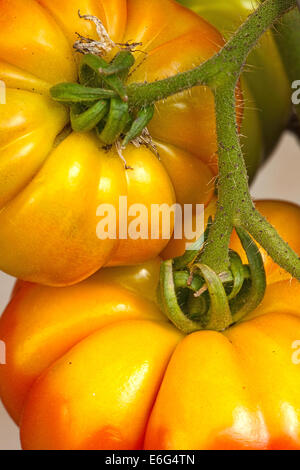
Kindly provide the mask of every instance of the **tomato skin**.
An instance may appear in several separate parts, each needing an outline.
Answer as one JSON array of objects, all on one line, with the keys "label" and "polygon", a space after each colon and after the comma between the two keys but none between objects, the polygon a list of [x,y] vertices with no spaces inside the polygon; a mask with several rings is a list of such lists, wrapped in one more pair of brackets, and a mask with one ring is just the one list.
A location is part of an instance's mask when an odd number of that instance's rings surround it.
[{"label": "tomato skin", "polygon": [[[82,339],[111,322],[133,319],[140,320],[165,320],[150,299],[154,299],[159,273],[160,260],[155,260],[141,267],[128,267],[124,272],[122,268],[106,269],[97,273],[90,279],[72,287],[60,288],[50,288],[35,284],[21,282],[15,290],[11,305],[1,319],[2,337],[4,342],[11,345],[7,348],[7,360],[12,366],[1,368],[1,394],[7,408],[15,421],[19,421],[23,402],[29,388],[37,377],[56,359],[63,355],[73,346]],[[52,306],[48,301],[49,293],[54,301]],[[73,297],[76,307],[69,300],[69,295]],[[24,345],[24,338],[29,338],[29,342]],[[5,382],[5,397],[2,386]],[[146,290],[148,298],[143,294]],[[24,301],[26,305],[24,310]]]},{"label": "tomato skin", "polygon": [[[143,434],[153,403],[153,399],[173,350],[182,335],[165,322],[137,321],[122,321],[118,323],[108,326],[85,339],[57,362],[50,375],[42,376],[34,388],[22,417],[22,439],[24,448],[30,448],[34,440],[38,450],[46,447],[51,450],[68,448],[83,450],[104,449],[139,449],[143,444]],[[44,413],[46,403],[56,403],[53,408],[52,427]],[[68,424],[71,420],[74,433],[70,433]],[[57,384],[61,384],[58,398],[57,393]],[[36,426],[36,422],[43,423],[39,430]],[[79,369],[81,369],[81,379],[79,384]],[[92,378],[90,371],[95,371]],[[75,385],[76,392],[71,391]],[[125,364],[123,356],[127,357]],[[81,402],[78,407],[78,398]],[[47,389],[47,395],[43,394]]]},{"label": "tomato skin", "polygon": [[271,449],[274,441],[288,443],[287,448],[299,448],[300,424],[297,409],[299,398],[295,384],[299,384],[299,367],[292,363],[291,346],[299,328],[299,312],[297,317],[276,311],[276,313],[265,315],[232,328],[223,335],[213,332],[202,332],[191,335],[184,339],[176,350],[169,365],[147,428],[146,449],[158,448],[163,449]]},{"label": "tomato skin", "polygon": [[92,133],[85,134],[67,133],[65,127],[69,122],[69,114],[64,106],[54,103],[49,96],[49,88],[56,83],[77,80],[79,60],[72,46],[77,37],[75,32],[97,40],[96,30],[93,24],[78,17],[78,12],[95,15],[102,19],[112,39],[117,42],[130,40],[141,41],[146,55],[140,51],[135,54],[136,68],[129,80],[134,81],[156,80],[190,68],[214,55],[225,42],[220,33],[197,15],[172,0],[78,0],[74,1],[42,0],[0,0],[0,79],[7,85],[7,104],[1,105],[0,126],[0,266],[2,270],[23,280],[55,286],[71,285],[86,278],[103,266],[134,264],[144,262],[158,255],[169,242],[161,237],[157,240],[99,240],[95,234],[99,219],[95,214],[100,204],[113,204],[118,214],[119,196],[128,196],[128,206],[136,203],[143,204],[149,209],[151,204],[165,204],[172,206],[177,200],[180,204],[201,203],[207,206],[214,196],[213,179],[217,170],[215,117],[212,91],[199,87],[160,103],[149,128],[161,151],[161,163],[148,148],[137,149],[131,144],[123,155],[133,170],[126,172],[114,148],[107,153]]},{"label": "tomato skin", "polygon": [[[300,449],[300,368],[296,346],[300,338],[300,284],[265,258],[268,285],[265,297],[260,306],[239,324],[222,333],[203,331],[185,337],[170,324],[153,301],[159,277],[159,258],[141,266],[103,269],[86,281],[63,289],[19,282],[12,299],[0,321],[0,337],[7,345],[7,364],[0,367],[0,395],[7,409],[20,426],[23,449],[164,449]],[[286,237],[296,250],[300,253],[299,231],[300,207],[277,201],[257,202],[267,216]],[[291,224],[286,227],[287,216]]]}]

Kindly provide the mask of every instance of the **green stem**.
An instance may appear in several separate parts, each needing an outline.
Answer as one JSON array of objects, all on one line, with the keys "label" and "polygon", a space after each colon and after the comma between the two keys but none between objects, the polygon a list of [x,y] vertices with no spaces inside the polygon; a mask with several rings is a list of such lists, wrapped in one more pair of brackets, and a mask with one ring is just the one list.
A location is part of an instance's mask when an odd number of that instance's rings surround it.
[{"label": "green stem", "polygon": [[215,91],[215,97],[217,121],[217,131],[219,147],[218,153],[219,165],[219,176],[218,207],[214,223],[211,228],[205,249],[201,261],[211,267],[218,273],[224,271],[229,268],[229,247],[232,228],[243,226],[267,252],[277,264],[289,272],[300,281],[300,258],[279,235],[275,229],[254,207],[249,191],[246,166],[242,154],[234,110],[235,103],[234,84],[232,83],[222,87],[218,87]]},{"label": "green stem", "polygon": [[200,85],[206,85],[213,88],[233,78],[237,81],[241,70],[246,61],[247,57],[262,35],[271,25],[285,13],[296,6],[296,0],[266,0],[248,19],[221,51],[206,62],[193,70],[181,73],[169,78],[152,83],[144,84],[132,84],[127,87],[127,93],[130,106],[139,108],[153,104],[157,101],[167,98],[181,91]]},{"label": "green stem", "polygon": [[218,196],[218,207],[214,223],[210,231],[204,253],[201,259],[202,263],[207,264],[214,269],[217,273],[221,273],[229,268],[229,247],[232,230],[242,211],[252,207],[252,201],[249,193],[247,172],[240,144],[235,114],[235,81],[222,87],[218,87],[215,91],[215,98],[217,121],[218,151],[219,171]]}]

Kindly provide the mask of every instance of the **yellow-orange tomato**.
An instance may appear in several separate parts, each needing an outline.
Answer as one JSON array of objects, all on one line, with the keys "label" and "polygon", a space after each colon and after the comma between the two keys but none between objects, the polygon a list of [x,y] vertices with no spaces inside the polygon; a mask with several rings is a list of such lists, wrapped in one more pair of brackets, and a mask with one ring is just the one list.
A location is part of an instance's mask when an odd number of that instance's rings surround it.
[{"label": "yellow-orange tomato", "polygon": [[[0,339],[6,343],[7,364],[0,366],[0,393],[6,408],[20,426],[23,449],[282,449],[300,449],[300,284],[295,279],[274,280],[275,267],[274,262],[265,297],[260,306],[241,322],[222,333],[203,331],[185,337],[170,324],[153,301],[158,280],[160,263],[158,259],[141,266],[104,269],[79,285],[62,289],[21,282],[0,322]],[[300,241],[294,238],[300,219],[300,208],[280,202],[263,203],[266,216],[281,228],[289,221],[291,230],[285,229],[286,238],[300,253]],[[267,260],[267,276],[271,264]]]},{"label": "yellow-orange tomato", "polygon": [[197,203],[208,204],[213,197],[214,189],[212,182],[217,170],[216,159],[216,137],[213,93],[205,87],[197,87],[158,104],[149,129],[158,146],[162,162],[147,148],[136,148],[131,144],[123,155],[133,170],[126,171],[114,148],[107,152],[93,133],[68,133],[69,114],[66,107],[51,101],[48,88],[60,82],[77,82],[79,55],[72,47],[79,33],[86,37],[98,39],[94,23],[79,18],[78,13],[94,15],[101,19],[112,39],[117,42],[135,41],[143,43],[135,53],[136,66],[128,81],[154,81],[191,68],[212,56],[225,43],[217,30],[194,13],[171,0],[0,0],[0,80],[5,82],[7,90],[6,103],[0,106],[0,268],[8,273],[25,280],[57,286],[72,284],[84,279],[105,265],[119,265],[143,262],[157,256],[168,243],[166,239],[150,240],[98,240],[96,233],[98,220],[96,213],[99,204],[112,204],[116,209],[118,217],[119,196],[127,196],[129,206],[135,203],[144,204],[150,214],[150,204]]}]

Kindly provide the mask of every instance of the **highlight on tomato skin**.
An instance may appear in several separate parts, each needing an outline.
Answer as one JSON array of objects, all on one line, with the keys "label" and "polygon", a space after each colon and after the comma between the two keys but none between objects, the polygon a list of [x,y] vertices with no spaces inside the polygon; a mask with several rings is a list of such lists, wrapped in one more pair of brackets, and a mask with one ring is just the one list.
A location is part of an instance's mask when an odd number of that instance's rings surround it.
[{"label": "highlight on tomato skin", "polygon": [[[265,257],[268,284],[265,297],[260,306],[240,322],[222,333],[203,331],[185,336],[172,326],[154,301],[159,278],[160,258],[139,266],[102,269],[88,280],[64,289],[19,282],[10,303],[0,321],[0,336],[7,343],[7,366],[0,366],[0,395],[7,409],[20,427],[23,449],[87,449],[124,450],[145,449],[156,450],[235,449],[300,449],[300,405],[299,400],[300,372],[294,347],[300,333],[300,284]],[[293,247],[300,252],[297,236],[300,217],[300,207],[280,201],[257,201],[257,206]],[[236,244],[235,249],[242,255],[242,249]],[[286,229],[286,216],[291,223]]]}]

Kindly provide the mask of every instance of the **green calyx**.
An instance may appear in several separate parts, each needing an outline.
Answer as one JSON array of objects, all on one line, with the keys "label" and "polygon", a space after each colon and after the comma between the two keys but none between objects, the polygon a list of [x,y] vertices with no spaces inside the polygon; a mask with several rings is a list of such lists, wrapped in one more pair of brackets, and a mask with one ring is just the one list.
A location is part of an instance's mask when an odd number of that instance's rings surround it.
[{"label": "green calyx", "polygon": [[135,62],[133,54],[128,50],[121,50],[109,63],[99,56],[92,54],[83,55],[79,70],[79,83],[61,83],[51,88],[50,92],[53,99],[70,107],[70,117],[72,129],[76,132],[91,132],[94,128],[103,145],[111,145],[121,139],[122,143],[121,148],[125,148],[130,142],[140,136],[154,114],[154,106],[150,105],[140,108],[129,109],[128,98],[125,83],[131,68]]},{"label": "green calyx", "polygon": [[194,244],[182,257],[167,261],[162,263],[158,296],[163,311],[172,323],[186,335],[201,330],[223,331],[233,324],[239,321],[256,308],[261,302],[264,296],[266,287],[266,277],[262,257],[255,242],[244,229],[236,228],[237,232],[248,259],[249,264],[243,265],[241,258],[236,252],[229,251],[230,266],[228,270],[218,274],[207,265],[201,262],[204,246],[210,230],[211,222],[209,222],[208,229],[203,240]]}]

